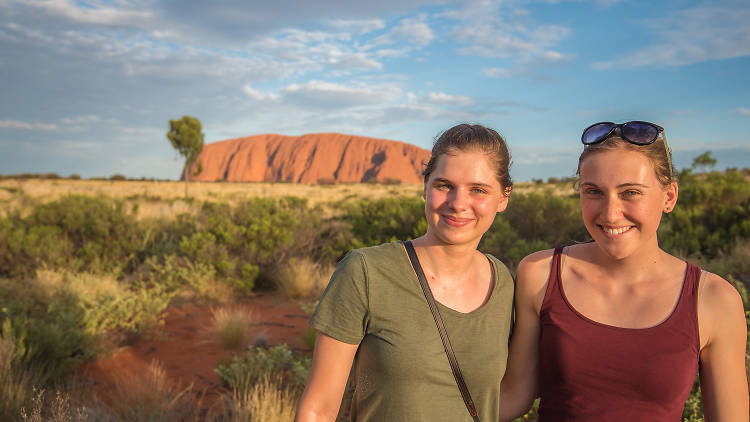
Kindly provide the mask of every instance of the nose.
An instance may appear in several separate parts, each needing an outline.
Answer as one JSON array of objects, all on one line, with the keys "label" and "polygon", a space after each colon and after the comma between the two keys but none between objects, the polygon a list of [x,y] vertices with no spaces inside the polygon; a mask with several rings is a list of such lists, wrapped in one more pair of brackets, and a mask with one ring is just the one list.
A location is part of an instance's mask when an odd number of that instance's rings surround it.
[{"label": "nose", "polygon": [[607,197],[603,203],[602,217],[609,223],[615,223],[619,221],[622,214],[622,208],[619,199],[616,197]]},{"label": "nose", "polygon": [[463,188],[458,188],[451,191],[451,193],[448,198],[450,207],[454,210],[460,211],[466,208],[468,203],[468,192]]}]

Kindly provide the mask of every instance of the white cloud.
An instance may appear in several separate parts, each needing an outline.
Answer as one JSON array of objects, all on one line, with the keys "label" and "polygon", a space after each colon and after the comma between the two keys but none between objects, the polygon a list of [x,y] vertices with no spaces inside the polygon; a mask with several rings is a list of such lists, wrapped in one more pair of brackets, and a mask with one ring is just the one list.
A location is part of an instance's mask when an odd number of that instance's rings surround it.
[{"label": "white cloud", "polygon": [[515,73],[505,68],[486,68],[481,71],[486,76],[492,78],[507,78],[513,76]]},{"label": "white cloud", "polygon": [[648,66],[681,66],[693,63],[750,56],[750,3],[740,2],[735,5],[717,6],[702,6],[680,11],[667,18],[646,20],[645,24],[657,34],[658,41],[646,47],[628,54],[618,60],[618,64],[631,67]]},{"label": "white cloud", "polygon": [[0,128],[27,130],[54,131],[59,129],[58,125],[53,123],[26,122],[22,121],[12,120],[0,120]]},{"label": "white cloud", "polygon": [[385,28],[385,21],[382,19],[370,19],[354,20],[336,19],[328,22],[328,26],[336,29],[351,30],[359,34],[364,34]]},{"label": "white cloud", "polygon": [[739,115],[746,117],[750,117],[750,109],[744,107],[740,107],[737,111],[738,111]]},{"label": "white cloud", "polygon": [[357,106],[378,104],[394,100],[400,96],[402,92],[398,86],[391,84],[380,84],[376,85],[354,84],[347,85],[317,80],[313,80],[300,84],[292,84],[286,87],[282,91],[285,101],[303,105],[319,105],[339,108]]},{"label": "white cloud", "polygon": [[398,39],[413,43],[419,46],[423,46],[429,43],[435,36],[429,25],[425,21],[425,16],[414,19],[404,19],[395,27],[391,33],[392,36]]},{"label": "white cloud", "polygon": [[447,94],[442,92],[429,93],[426,100],[434,104],[459,105],[469,105],[473,103],[472,99],[466,96],[454,95]]},{"label": "white cloud", "polygon": [[366,44],[363,48],[365,50],[371,50],[382,46],[395,44],[401,46],[400,50],[404,51],[422,47],[430,43],[436,36],[426,21],[426,15],[421,15],[415,18],[407,18],[403,19],[388,32],[373,39]]},{"label": "white cloud", "polygon": [[276,100],[280,97],[276,93],[263,93],[259,91],[252,88],[250,84],[246,84],[243,88],[243,92],[248,96],[253,99],[257,101]]}]

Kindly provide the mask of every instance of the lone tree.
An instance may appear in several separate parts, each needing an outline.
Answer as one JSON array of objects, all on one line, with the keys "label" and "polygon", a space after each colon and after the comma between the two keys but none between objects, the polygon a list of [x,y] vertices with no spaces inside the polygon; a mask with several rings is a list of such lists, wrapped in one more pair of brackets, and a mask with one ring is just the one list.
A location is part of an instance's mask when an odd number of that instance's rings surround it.
[{"label": "lone tree", "polygon": [[712,169],[717,163],[717,160],[713,157],[711,151],[709,150],[698,156],[693,159],[692,168],[695,169],[700,168],[705,173],[708,169]]},{"label": "lone tree", "polygon": [[189,116],[183,116],[180,120],[169,120],[170,128],[166,135],[172,145],[185,159],[185,166],[183,172],[185,183],[185,196],[188,197],[188,184],[191,176],[197,175],[201,173],[202,167],[201,163],[196,161],[204,145],[204,137],[200,121],[196,118]]}]

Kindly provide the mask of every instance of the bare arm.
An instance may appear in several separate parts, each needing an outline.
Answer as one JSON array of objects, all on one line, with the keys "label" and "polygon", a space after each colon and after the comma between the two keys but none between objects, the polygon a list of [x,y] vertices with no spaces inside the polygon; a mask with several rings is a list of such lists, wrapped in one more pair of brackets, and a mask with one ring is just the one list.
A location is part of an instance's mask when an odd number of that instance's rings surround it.
[{"label": "bare arm", "polygon": [[748,401],[748,388],[745,364],[747,333],[747,327],[741,298],[737,291],[725,280],[713,274],[709,274],[700,289],[698,311],[702,345],[700,354],[701,368],[701,388],[706,421],[713,422],[748,421],[749,408]]},{"label": "bare arm", "polygon": [[316,422],[321,421],[332,422],[336,419],[351,368],[358,346],[342,342],[322,333],[318,333],[314,350],[312,365],[307,385],[298,405],[295,422]]},{"label": "bare arm", "polygon": [[544,295],[549,274],[551,259],[551,251],[541,251],[526,257],[519,265],[517,272],[516,295],[516,307],[517,319],[513,336],[510,347],[508,365],[505,375],[501,383],[500,396],[500,421],[504,422],[523,415],[528,411],[537,395],[539,370],[539,343],[540,331],[539,312]]}]

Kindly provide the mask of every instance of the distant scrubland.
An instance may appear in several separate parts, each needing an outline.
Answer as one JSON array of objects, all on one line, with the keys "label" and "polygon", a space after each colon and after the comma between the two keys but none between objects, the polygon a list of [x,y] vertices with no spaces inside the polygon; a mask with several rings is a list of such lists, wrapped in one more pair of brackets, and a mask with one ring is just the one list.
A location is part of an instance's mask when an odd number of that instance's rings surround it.
[{"label": "distant scrubland", "polygon": [[[426,229],[420,185],[386,184],[192,183],[186,199],[182,183],[157,181],[89,180],[25,177],[0,179],[0,420],[32,420],[22,416],[21,409],[38,409],[44,420],[55,420],[56,399],[62,400],[68,420],[149,420],[133,409],[146,408],[136,401],[127,409],[89,403],[76,391],[71,374],[81,363],[148,331],[162,320],[166,307],[180,303],[229,303],[262,291],[277,290],[310,309],[337,260],[349,249],[420,236]],[[750,184],[747,171],[730,170],[699,174],[683,171],[676,211],[665,216],[658,236],[667,251],[692,260],[736,284],[748,308],[747,286],[750,281]],[[273,418],[287,418],[309,369],[309,357],[282,347],[251,346],[217,369],[227,388],[226,404],[214,414],[204,415],[184,401],[186,396],[161,385],[162,370],[156,365],[149,376],[160,402],[150,404],[162,420],[262,420],[263,412],[275,412]],[[479,248],[493,254],[514,268],[523,256],[539,249],[588,240],[571,180],[516,184],[508,209],[498,217]],[[217,333],[229,332],[227,344],[243,344],[231,320],[250,317],[217,312]],[[696,388],[686,406],[684,418],[691,421],[703,420]],[[37,395],[34,388],[42,388],[48,393]]]}]

